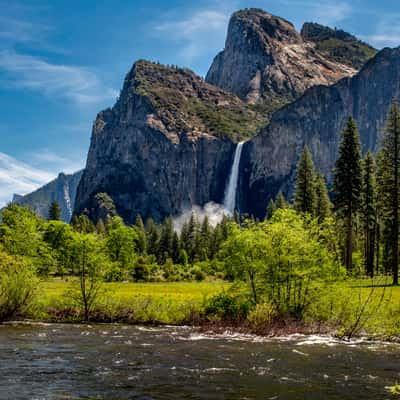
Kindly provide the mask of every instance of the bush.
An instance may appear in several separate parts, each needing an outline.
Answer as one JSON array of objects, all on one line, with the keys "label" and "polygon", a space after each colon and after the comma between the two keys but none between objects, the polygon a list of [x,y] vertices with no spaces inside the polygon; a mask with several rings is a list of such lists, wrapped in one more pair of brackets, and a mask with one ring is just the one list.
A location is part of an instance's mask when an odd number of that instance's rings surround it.
[{"label": "bush", "polygon": [[105,271],[104,277],[104,281],[107,282],[118,282],[122,281],[122,272],[120,267],[115,263],[110,263],[110,267]]},{"label": "bush", "polygon": [[206,278],[206,274],[197,266],[195,266],[189,271],[193,278],[194,279],[197,281],[202,281]]},{"label": "bush", "polygon": [[276,308],[272,304],[268,303],[264,303],[260,304],[257,304],[255,308],[249,314],[247,319],[251,328],[256,329],[261,329],[266,327],[271,324],[278,315]]},{"label": "bush", "polygon": [[205,316],[214,319],[223,320],[234,321],[238,322],[246,319],[250,309],[250,304],[248,301],[236,296],[228,295],[230,294],[220,293],[206,300],[204,306],[204,312]]},{"label": "bush", "polygon": [[26,315],[34,304],[36,290],[38,283],[34,270],[31,264],[22,258],[10,256],[0,250],[0,322],[22,316]]}]

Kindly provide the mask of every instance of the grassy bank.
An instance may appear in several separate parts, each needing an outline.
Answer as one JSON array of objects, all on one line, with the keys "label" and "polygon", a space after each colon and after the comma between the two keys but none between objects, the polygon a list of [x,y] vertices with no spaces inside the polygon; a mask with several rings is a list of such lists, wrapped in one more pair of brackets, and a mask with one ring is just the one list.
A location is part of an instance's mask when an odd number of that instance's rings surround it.
[{"label": "grassy bank", "polygon": [[[217,281],[206,281],[202,282],[145,283],[104,283],[96,305],[92,313],[92,319],[100,321],[122,321],[132,323],[149,323],[178,324],[189,323],[200,314],[205,299],[228,289],[230,285],[225,282]],[[74,286],[73,280],[48,280],[41,282],[39,290],[41,295],[33,317],[46,320],[77,320],[81,318],[80,311],[74,304],[71,291]]]},{"label": "grassy bank", "polygon": [[[400,337],[400,288],[387,285],[386,278],[382,277],[374,280],[366,279],[359,280],[353,279],[324,288],[312,302],[300,320],[296,320],[284,315],[277,315],[271,305],[263,304],[246,308],[247,316],[234,316],[239,312],[241,300],[237,300],[238,304],[221,299],[210,306],[210,299],[224,292],[230,298],[238,298],[238,289],[231,290],[231,284],[219,281],[162,283],[110,283],[104,284],[96,305],[92,310],[91,321],[108,322],[178,324],[196,324],[216,329],[224,329],[228,326],[235,325],[237,329],[264,334],[276,334],[300,332],[333,332],[339,335],[348,336],[365,335],[387,339],[396,339]],[[75,305],[71,296],[72,280],[48,280],[40,283],[38,304],[31,316],[34,319],[50,321],[79,321],[82,317],[81,310]]]}]

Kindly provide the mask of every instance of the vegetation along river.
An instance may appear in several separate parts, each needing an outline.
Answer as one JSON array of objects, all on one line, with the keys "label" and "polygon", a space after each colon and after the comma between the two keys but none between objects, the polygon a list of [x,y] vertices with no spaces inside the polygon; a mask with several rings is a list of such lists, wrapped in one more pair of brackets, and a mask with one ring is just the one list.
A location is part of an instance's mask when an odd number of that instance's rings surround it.
[{"label": "vegetation along river", "polygon": [[203,335],[185,327],[141,327],[114,325],[11,324],[0,326],[0,399],[222,399],[280,399],[284,400],[301,399],[341,399],[391,399],[388,388],[400,378],[400,346],[395,344],[364,342],[343,343],[327,338],[315,336],[295,336],[273,339],[235,335]]}]

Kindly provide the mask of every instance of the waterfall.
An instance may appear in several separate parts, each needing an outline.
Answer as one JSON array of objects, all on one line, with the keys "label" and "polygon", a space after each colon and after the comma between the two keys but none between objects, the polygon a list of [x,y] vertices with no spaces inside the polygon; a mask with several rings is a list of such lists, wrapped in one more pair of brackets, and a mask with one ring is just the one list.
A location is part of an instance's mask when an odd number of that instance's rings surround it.
[{"label": "waterfall", "polygon": [[235,152],[233,165],[232,166],[229,179],[228,184],[225,190],[224,201],[224,208],[229,214],[233,214],[235,210],[236,200],[236,195],[238,182],[240,161],[241,157],[242,149],[244,142],[238,142]]}]

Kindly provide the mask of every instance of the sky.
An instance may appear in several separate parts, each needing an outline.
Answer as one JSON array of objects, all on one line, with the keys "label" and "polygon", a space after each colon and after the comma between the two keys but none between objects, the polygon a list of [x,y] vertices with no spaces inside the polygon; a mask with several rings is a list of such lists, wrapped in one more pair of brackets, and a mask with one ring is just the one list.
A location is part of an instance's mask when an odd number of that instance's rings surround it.
[{"label": "sky", "polygon": [[47,0],[0,0],[0,206],[11,200],[13,193],[26,194],[54,178],[60,172],[74,172],[84,167],[90,140],[91,126],[98,112],[113,105],[120,91],[124,77],[136,60],[143,59],[189,67],[201,76],[205,75],[215,55],[223,49],[229,17],[235,10],[252,7],[260,8],[293,22],[298,30],[308,20],[347,30],[380,49],[386,46],[395,47],[400,45],[400,4],[398,0],[200,0],[193,1],[163,0]]}]

